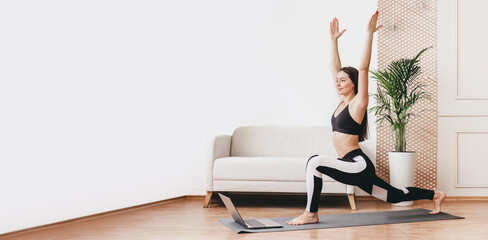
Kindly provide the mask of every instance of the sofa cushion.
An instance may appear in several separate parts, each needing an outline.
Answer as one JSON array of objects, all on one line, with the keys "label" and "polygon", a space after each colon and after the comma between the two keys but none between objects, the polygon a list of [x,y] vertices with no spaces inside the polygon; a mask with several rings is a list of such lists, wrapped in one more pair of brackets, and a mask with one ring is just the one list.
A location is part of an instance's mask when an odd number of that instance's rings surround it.
[{"label": "sofa cushion", "polygon": [[238,128],[234,131],[232,138],[230,156],[249,157],[298,157],[307,158],[313,155],[318,154],[323,155],[336,156],[332,141],[331,126],[247,126]]},{"label": "sofa cushion", "polygon": [[[305,182],[305,169],[308,158],[286,157],[226,157],[216,159],[214,163],[213,178],[215,180],[253,181],[278,181],[301,182]],[[324,174],[323,177],[324,181],[335,181]]]}]

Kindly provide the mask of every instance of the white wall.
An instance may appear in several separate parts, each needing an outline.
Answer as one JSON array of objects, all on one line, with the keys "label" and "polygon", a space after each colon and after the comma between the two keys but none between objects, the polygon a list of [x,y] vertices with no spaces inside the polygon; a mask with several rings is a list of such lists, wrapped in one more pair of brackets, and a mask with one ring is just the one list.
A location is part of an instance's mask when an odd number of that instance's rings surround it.
[{"label": "white wall", "polygon": [[[2,1],[0,8],[0,233],[8,232],[102,212],[179,196],[204,194],[205,178],[205,158],[209,141],[216,134],[231,134],[236,127],[244,125],[330,125],[330,116],[337,102],[328,67],[329,50],[328,25],[330,19],[336,15],[347,30],[339,43],[343,64],[357,66],[362,48],[365,24],[376,9],[376,1],[282,1],[243,0],[195,1],[93,1],[30,1]],[[372,68],[376,67],[376,55],[372,55]],[[373,130],[371,144],[376,144]],[[372,81],[370,91],[376,89]]]}]

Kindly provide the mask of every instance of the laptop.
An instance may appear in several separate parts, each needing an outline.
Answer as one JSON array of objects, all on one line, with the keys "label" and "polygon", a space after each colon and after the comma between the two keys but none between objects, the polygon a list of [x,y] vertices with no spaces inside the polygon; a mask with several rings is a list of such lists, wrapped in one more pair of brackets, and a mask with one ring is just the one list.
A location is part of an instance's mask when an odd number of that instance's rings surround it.
[{"label": "laptop", "polygon": [[235,221],[236,222],[242,226],[247,229],[257,229],[274,228],[278,228],[283,226],[270,219],[250,219],[244,220],[239,213],[229,197],[223,195],[219,193],[219,195],[227,209]]}]

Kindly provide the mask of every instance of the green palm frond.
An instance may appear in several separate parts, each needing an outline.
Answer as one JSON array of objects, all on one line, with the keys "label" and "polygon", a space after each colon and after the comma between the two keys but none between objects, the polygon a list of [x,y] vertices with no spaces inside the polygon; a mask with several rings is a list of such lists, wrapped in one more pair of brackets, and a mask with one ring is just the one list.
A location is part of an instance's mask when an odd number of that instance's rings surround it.
[{"label": "green palm frond", "polygon": [[382,124],[386,119],[391,128],[396,133],[396,151],[405,151],[405,127],[411,117],[415,117],[415,115],[409,111],[414,104],[423,99],[431,99],[429,94],[423,91],[424,84],[418,81],[418,78],[421,73],[421,68],[419,65],[419,56],[431,47],[423,49],[412,59],[404,58],[391,62],[384,70],[370,71],[373,79],[376,79],[378,84],[377,89],[377,93],[371,95],[376,101],[376,105],[368,110],[377,116],[376,122]]}]

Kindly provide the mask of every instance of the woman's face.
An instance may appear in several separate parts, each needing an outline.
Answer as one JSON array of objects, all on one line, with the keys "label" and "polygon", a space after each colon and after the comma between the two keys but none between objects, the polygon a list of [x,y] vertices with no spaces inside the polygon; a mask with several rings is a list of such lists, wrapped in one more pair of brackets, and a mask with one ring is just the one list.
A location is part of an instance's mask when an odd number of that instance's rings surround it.
[{"label": "woman's face", "polygon": [[336,87],[340,95],[348,95],[352,93],[354,94],[354,88],[355,88],[354,84],[347,73],[341,71],[337,74],[336,83]]}]

